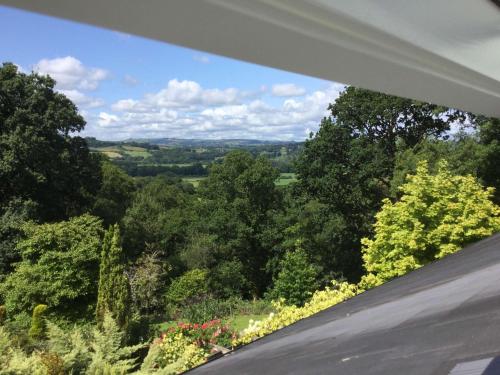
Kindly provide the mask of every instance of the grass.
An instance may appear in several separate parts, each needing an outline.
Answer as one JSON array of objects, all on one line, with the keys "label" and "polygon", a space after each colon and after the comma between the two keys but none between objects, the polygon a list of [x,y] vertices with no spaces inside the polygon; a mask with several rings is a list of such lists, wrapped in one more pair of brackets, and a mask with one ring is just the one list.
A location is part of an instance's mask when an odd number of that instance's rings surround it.
[{"label": "grass", "polygon": [[269,314],[261,315],[257,315],[253,314],[255,315],[237,315],[229,319],[228,324],[235,330],[239,332],[248,327],[249,321],[252,320],[256,321],[257,320],[261,320],[267,317],[268,315]]},{"label": "grass", "polygon": [[191,183],[196,189],[199,185],[200,181],[205,179],[207,177],[185,177],[181,179],[185,182]]},{"label": "grass", "polygon": [[[250,320],[261,320],[269,316],[266,314],[262,315],[254,314],[252,315],[236,315],[225,320],[229,325],[233,329],[238,332],[240,332],[244,329],[247,328]],[[176,326],[182,321],[167,321],[156,325],[160,331],[165,331],[172,327]]]},{"label": "grass", "polygon": [[297,181],[297,179],[295,173],[281,173],[279,178],[275,181],[275,184],[278,186],[285,186],[296,181]]},{"label": "grass", "polygon": [[99,151],[103,154],[112,159],[116,159],[124,157],[119,153],[114,151]]}]

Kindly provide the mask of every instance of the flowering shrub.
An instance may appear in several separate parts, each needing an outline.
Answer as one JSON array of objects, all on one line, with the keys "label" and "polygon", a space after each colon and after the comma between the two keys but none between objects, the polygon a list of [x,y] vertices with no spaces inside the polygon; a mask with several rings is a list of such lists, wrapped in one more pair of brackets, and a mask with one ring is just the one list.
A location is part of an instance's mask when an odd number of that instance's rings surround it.
[{"label": "flowering shrub", "polygon": [[260,337],[264,336],[293,323],[350,298],[361,292],[356,285],[344,282],[339,283],[333,280],[332,287],[328,287],[324,290],[315,292],[310,301],[306,303],[303,307],[291,306],[286,306],[282,300],[273,303],[276,313],[270,313],[268,317],[260,321],[250,321],[248,327],[241,332],[240,336],[233,341],[233,346],[249,343]]},{"label": "flowering shrub", "polygon": [[162,334],[160,338],[153,343],[141,369],[143,371],[153,371],[156,369],[162,369],[162,373],[180,373],[205,362],[213,350],[214,345],[230,347],[232,342],[236,339],[236,333],[230,329],[227,325],[222,324],[220,320],[213,320],[202,324],[179,323],[177,327],[172,327]]}]

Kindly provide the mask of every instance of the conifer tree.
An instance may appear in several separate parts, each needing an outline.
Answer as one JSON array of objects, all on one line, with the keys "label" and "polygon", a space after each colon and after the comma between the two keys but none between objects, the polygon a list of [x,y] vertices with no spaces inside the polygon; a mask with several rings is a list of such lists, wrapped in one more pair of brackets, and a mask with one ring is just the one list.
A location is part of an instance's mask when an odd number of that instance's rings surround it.
[{"label": "conifer tree", "polygon": [[101,256],[97,306],[96,311],[96,318],[98,323],[102,324],[106,312],[109,312],[115,320],[120,328],[126,329],[128,324],[130,309],[130,288],[127,276],[125,274],[125,265],[121,243],[119,226],[116,224],[109,227],[105,235],[102,248]]}]

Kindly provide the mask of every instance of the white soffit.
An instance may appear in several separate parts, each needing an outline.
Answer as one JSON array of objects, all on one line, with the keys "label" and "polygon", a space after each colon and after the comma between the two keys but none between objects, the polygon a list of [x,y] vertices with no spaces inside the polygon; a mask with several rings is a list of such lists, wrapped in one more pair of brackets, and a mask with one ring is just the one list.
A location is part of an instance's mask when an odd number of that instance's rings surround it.
[{"label": "white soffit", "polygon": [[422,100],[496,117],[500,117],[500,9],[490,0],[206,0],[0,0],[1,4],[91,24],[273,67],[406,97]]}]

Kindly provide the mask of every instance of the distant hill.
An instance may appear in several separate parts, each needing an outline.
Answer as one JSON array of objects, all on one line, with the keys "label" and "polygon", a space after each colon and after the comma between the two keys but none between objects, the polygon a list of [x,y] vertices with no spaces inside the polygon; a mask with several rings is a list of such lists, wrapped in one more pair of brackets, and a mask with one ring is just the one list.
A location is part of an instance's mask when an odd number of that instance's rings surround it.
[{"label": "distant hill", "polygon": [[188,139],[166,138],[153,138],[149,139],[145,138],[143,139],[140,138],[136,139],[129,139],[122,141],[126,143],[147,143],[156,145],[167,146],[190,147],[238,147],[268,145],[278,145],[285,144],[298,143],[300,142],[290,141],[266,140],[238,139],[220,139],[216,140],[208,139]]},{"label": "distant hill", "polygon": [[280,145],[299,144],[303,142],[290,141],[268,140],[236,139],[221,139],[217,140],[205,139],[188,139],[166,138],[132,138],[121,141],[102,141],[92,137],[85,137],[90,147],[103,147],[119,145],[141,145],[142,147],[149,148],[148,145],[159,146],[182,147],[225,147],[245,147],[271,145]]}]

